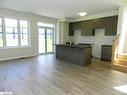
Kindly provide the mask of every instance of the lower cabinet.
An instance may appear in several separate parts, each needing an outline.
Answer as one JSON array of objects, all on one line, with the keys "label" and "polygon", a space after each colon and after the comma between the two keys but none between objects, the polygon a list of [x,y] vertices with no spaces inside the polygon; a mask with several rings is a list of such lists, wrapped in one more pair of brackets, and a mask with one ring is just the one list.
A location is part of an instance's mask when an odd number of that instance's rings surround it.
[{"label": "lower cabinet", "polygon": [[56,45],[56,58],[59,59],[69,62],[79,65],[86,66],[90,64],[91,64],[91,54],[92,50],[91,46],[82,46],[84,47],[76,46],[78,47],[63,45]]},{"label": "lower cabinet", "polygon": [[112,55],[112,46],[110,45],[102,45],[101,50],[101,58],[102,60],[106,60],[111,61]]}]

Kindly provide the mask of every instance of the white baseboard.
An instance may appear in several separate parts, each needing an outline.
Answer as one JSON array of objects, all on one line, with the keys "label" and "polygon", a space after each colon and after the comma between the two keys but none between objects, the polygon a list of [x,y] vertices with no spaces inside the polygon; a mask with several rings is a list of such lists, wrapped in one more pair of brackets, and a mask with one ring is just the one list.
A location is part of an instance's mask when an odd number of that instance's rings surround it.
[{"label": "white baseboard", "polygon": [[28,55],[24,56],[14,57],[8,58],[0,59],[0,61],[10,60],[15,59],[24,58],[31,57],[38,56],[38,54],[34,54],[32,55]]}]

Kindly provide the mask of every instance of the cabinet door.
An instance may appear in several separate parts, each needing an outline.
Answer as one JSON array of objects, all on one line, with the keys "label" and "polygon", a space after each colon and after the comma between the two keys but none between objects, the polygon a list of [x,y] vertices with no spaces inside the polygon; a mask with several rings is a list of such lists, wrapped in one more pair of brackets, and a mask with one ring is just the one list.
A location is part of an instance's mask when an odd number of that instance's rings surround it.
[{"label": "cabinet door", "polygon": [[105,28],[105,18],[98,18],[93,20],[93,25],[94,29],[101,28]]},{"label": "cabinet door", "polygon": [[118,20],[118,16],[114,16],[113,21],[113,30],[112,35],[116,35],[117,33],[117,26]]},{"label": "cabinet door", "polygon": [[113,32],[113,17],[107,17],[106,19],[105,32],[106,37],[107,36],[111,36]]},{"label": "cabinet door", "polygon": [[102,45],[101,54],[101,59],[104,60],[111,60],[112,54],[112,46],[110,46]]},{"label": "cabinet door", "polygon": [[69,23],[69,36],[74,36],[74,23]]},{"label": "cabinet door", "polygon": [[82,24],[81,36],[86,36],[87,34],[87,22],[89,21],[83,21]]},{"label": "cabinet door", "polygon": [[94,34],[95,30],[94,32],[93,21],[93,20],[88,20],[87,25],[87,29],[86,27],[87,32],[87,36],[94,36],[95,32]]},{"label": "cabinet door", "polygon": [[99,28],[105,28],[105,22],[106,24],[105,18],[100,18],[99,21]]},{"label": "cabinet door", "polygon": [[82,26],[81,22],[74,22],[74,31],[81,31],[81,24]]}]

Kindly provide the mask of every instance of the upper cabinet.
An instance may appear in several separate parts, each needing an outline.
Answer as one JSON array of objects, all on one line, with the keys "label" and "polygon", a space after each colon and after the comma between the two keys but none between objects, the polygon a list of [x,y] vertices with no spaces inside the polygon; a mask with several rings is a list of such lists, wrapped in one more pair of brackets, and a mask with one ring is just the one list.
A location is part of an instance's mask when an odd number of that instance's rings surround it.
[{"label": "upper cabinet", "polygon": [[80,30],[81,32],[81,36],[94,36],[95,32],[95,29],[101,28],[105,28],[105,36],[111,36],[116,35],[117,31],[117,26],[118,16],[110,16],[112,17],[107,17],[94,19],[88,20],[77,22],[73,22],[69,24],[69,36],[73,36],[74,35],[74,31]]},{"label": "upper cabinet", "polygon": [[114,34],[113,33],[113,17],[107,17],[106,20],[105,33],[106,36]]},{"label": "upper cabinet", "polygon": [[105,35],[108,36],[112,35],[116,35],[117,31],[117,26],[118,16],[114,16],[112,17],[107,17],[106,20],[105,31]]},{"label": "upper cabinet", "polygon": [[86,35],[87,35],[87,22],[89,21],[83,21],[81,25],[81,36]]},{"label": "upper cabinet", "polygon": [[69,23],[69,36],[74,36],[74,31],[79,31],[80,30],[81,32],[81,22],[71,22],[73,23]]},{"label": "upper cabinet", "polygon": [[69,36],[74,36],[74,23],[69,23]]},{"label": "upper cabinet", "polygon": [[94,36],[95,32],[94,34],[94,27],[93,20],[85,20],[87,21],[83,21],[82,24],[81,36]]},{"label": "upper cabinet", "polygon": [[118,20],[118,16],[114,16],[113,21],[113,30],[112,35],[116,35],[117,33],[117,28]]},{"label": "upper cabinet", "polygon": [[77,31],[81,30],[81,22],[74,22],[74,30]]},{"label": "upper cabinet", "polygon": [[96,18],[98,19],[93,19],[94,29],[104,28],[105,26],[106,21],[105,18]]}]

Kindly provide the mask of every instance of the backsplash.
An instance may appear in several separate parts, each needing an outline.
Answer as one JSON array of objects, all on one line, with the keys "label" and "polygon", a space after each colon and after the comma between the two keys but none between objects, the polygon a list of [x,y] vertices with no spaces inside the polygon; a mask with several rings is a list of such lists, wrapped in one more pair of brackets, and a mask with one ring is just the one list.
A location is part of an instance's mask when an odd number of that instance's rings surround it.
[{"label": "backsplash", "polygon": [[75,44],[80,43],[89,43],[94,44],[93,48],[92,49],[92,55],[95,57],[100,58],[101,56],[101,45],[112,45],[112,41],[114,38],[114,36],[105,36],[104,32],[105,34],[105,29],[96,29],[95,32],[95,36],[79,36],[81,35],[81,31],[75,31],[74,38],[74,42]]}]

